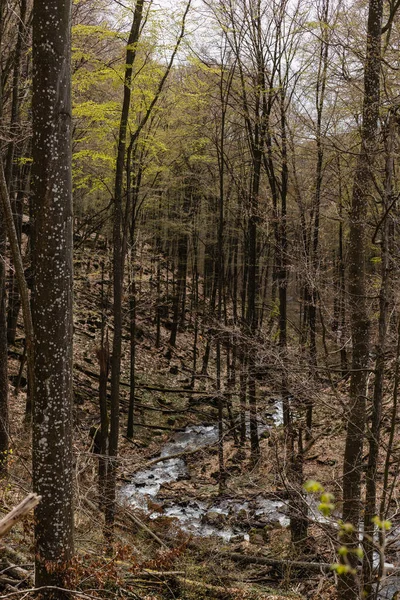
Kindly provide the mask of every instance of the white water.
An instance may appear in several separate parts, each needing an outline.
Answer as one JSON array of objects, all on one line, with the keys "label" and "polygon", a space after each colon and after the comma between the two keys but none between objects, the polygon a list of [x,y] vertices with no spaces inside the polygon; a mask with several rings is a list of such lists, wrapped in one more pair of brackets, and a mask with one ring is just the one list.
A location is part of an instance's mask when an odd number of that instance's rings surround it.
[{"label": "white water", "polygon": [[[193,500],[183,502],[175,501],[165,502],[161,500],[157,503],[162,505],[162,515],[177,519],[181,529],[190,533],[202,536],[216,536],[228,541],[234,536],[240,534],[246,534],[246,520],[276,523],[285,528],[290,522],[285,515],[285,505],[282,501],[265,499],[260,496],[254,500],[242,502],[236,499],[218,499],[212,502]],[[151,512],[148,507],[148,499],[157,502],[157,497],[163,484],[174,482],[189,477],[188,469],[183,458],[171,458],[139,472],[133,476],[132,482],[124,486],[121,492],[124,499],[132,506],[149,512],[152,519],[160,517],[160,512]],[[164,445],[159,457],[166,457],[178,454],[187,450],[191,451],[218,444],[218,425],[190,425],[185,430],[175,434],[172,441]],[[272,427],[282,424],[282,405],[278,402],[271,411],[273,426],[260,422],[259,429],[260,434]],[[209,523],[207,517],[212,514],[221,516],[219,523]],[[236,524],[239,513],[245,516],[241,525]],[[235,525],[230,525],[228,521],[235,521]]]}]

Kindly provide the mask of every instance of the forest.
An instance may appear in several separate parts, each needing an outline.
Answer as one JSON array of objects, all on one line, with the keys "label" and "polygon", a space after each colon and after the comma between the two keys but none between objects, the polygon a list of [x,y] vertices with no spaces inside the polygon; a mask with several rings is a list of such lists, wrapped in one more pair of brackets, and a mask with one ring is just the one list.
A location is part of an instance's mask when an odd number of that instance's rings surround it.
[{"label": "forest", "polygon": [[379,600],[400,598],[400,400],[400,307],[397,287],[400,256],[399,198],[400,104],[400,0],[0,0],[0,598],[56,600],[128,599],[143,600]]}]

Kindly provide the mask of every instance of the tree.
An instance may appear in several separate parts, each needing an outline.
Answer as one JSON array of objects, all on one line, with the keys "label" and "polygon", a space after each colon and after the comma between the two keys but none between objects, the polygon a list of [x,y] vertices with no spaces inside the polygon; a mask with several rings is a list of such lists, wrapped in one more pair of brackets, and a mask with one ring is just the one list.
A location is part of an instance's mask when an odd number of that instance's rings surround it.
[{"label": "tree", "polygon": [[[143,12],[144,0],[137,0],[126,53],[126,60],[123,103],[121,115],[116,166],[114,196],[113,245],[113,307],[114,329],[111,364],[111,408],[109,446],[109,456],[112,458],[117,456],[118,452],[119,426],[119,385],[121,366],[122,322],[123,256],[122,232],[123,194],[123,180],[125,169],[125,162],[127,131],[131,98],[132,69],[135,59]],[[112,526],[114,521],[116,465],[112,459],[108,464],[106,483],[106,526]]]},{"label": "tree", "polygon": [[[67,0],[35,0],[33,15],[33,92],[32,103],[33,137],[32,199],[34,221],[33,226],[32,255],[34,278],[32,302],[34,333],[33,477],[34,489],[43,499],[36,511],[35,535],[36,539],[35,564],[35,583],[38,587],[51,585],[65,588],[68,563],[73,555],[73,501],[72,416],[72,286],[73,282],[72,249],[71,139],[70,46],[71,2]],[[45,598],[61,598],[63,593],[49,590],[42,593]]]},{"label": "tree", "polygon": [[6,324],[6,265],[5,258],[6,240],[5,222],[3,216],[3,210],[0,205],[0,302],[0,472],[3,471],[7,461],[9,424],[8,421],[8,376]]},{"label": "tree", "polygon": [[[126,250],[126,237],[128,228],[127,219],[123,219],[124,176],[127,149],[128,124],[131,105],[133,71],[143,16],[144,0],[137,0],[127,46],[124,73],[124,90],[119,129],[113,204],[114,204],[113,223],[113,311],[114,331],[111,362],[111,398],[109,448],[109,459],[106,481],[106,522],[109,537],[114,523],[116,475],[116,469],[115,458],[118,454],[119,428],[119,398],[121,363],[122,331],[122,300],[124,265]],[[192,0],[188,0],[185,8],[179,35],[163,74],[159,81],[152,99],[143,115],[139,117],[139,122],[131,136],[129,148],[134,147],[136,142],[147,123],[159,99],[166,81],[173,65],[176,54],[184,35],[186,19]],[[130,207],[127,205],[126,216]]]},{"label": "tree", "polygon": [[[366,392],[369,356],[369,338],[370,326],[366,293],[366,230],[368,206],[373,185],[373,173],[374,153],[377,145],[378,121],[380,98],[381,48],[383,0],[370,0],[367,27],[367,40],[364,73],[363,117],[361,135],[361,146],[357,161],[354,179],[350,218],[349,261],[349,298],[353,349],[347,432],[343,470],[343,521],[352,525],[353,531],[346,535],[344,542],[354,552],[349,554],[350,565],[354,568],[358,561],[355,551],[359,543],[359,526],[361,506],[361,487],[362,457],[366,419]],[[350,570],[340,578],[339,595],[341,600],[357,600],[360,596],[359,582]]]},{"label": "tree", "polygon": [[[6,325],[6,262],[5,258],[6,252],[6,228],[2,205],[0,205],[0,472],[5,468],[8,446],[8,363]],[[0,57],[2,53],[3,39],[3,27],[4,3],[0,1]],[[0,80],[0,120],[2,119],[3,107],[3,95],[2,84]],[[0,68],[0,76],[3,74]]]}]

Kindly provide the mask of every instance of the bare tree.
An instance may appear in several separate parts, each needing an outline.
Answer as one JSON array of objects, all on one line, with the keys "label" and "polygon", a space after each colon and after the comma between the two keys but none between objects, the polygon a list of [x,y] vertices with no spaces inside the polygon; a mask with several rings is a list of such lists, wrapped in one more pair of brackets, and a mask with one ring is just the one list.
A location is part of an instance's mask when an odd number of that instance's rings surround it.
[{"label": "bare tree", "polygon": [[[122,333],[122,299],[124,264],[126,248],[127,223],[123,222],[124,175],[126,171],[128,123],[130,113],[133,72],[137,49],[137,45],[140,37],[144,6],[144,0],[137,0],[126,51],[123,102],[121,113],[119,130],[114,192],[113,245],[113,309],[114,331],[111,362],[111,395],[110,428],[108,454],[110,458],[108,464],[106,480],[106,508],[105,519],[108,530],[107,535],[111,541],[111,535],[114,522],[116,483],[116,465],[115,458],[118,454],[119,434],[119,398],[121,363]],[[184,12],[180,31],[175,45],[163,74],[159,81],[153,98],[148,107],[131,136],[129,148],[134,147],[139,136],[146,125],[160,97],[176,56],[185,32],[186,19],[192,0],[188,0]]]},{"label": "bare tree", "polygon": [[[344,541],[350,551],[357,549],[359,542],[359,524],[361,512],[361,487],[362,457],[366,419],[366,393],[369,352],[369,333],[370,327],[366,291],[366,276],[365,272],[367,211],[373,184],[373,173],[372,169],[377,142],[380,90],[381,48],[383,0],[370,0],[367,27],[367,40],[364,73],[363,117],[361,135],[361,146],[357,161],[354,179],[350,218],[349,261],[349,282],[348,287],[353,349],[347,433],[343,469],[343,521],[353,524],[353,531],[345,536]],[[341,577],[339,587],[340,600],[357,600],[360,596],[360,584],[353,572],[349,571]],[[355,567],[358,561],[356,554],[351,551],[348,555],[351,567]]]},{"label": "bare tree", "polygon": [[[6,460],[8,448],[8,362],[6,325],[6,262],[5,258],[6,254],[6,228],[2,205],[0,205],[0,470],[3,470],[6,464]],[[3,37],[3,22],[4,2],[0,0],[0,56],[2,55]],[[0,120],[2,119],[3,107],[3,96],[2,83],[0,80]],[[0,67],[0,78],[2,75],[2,70]],[[0,161],[2,160],[0,154]]]}]

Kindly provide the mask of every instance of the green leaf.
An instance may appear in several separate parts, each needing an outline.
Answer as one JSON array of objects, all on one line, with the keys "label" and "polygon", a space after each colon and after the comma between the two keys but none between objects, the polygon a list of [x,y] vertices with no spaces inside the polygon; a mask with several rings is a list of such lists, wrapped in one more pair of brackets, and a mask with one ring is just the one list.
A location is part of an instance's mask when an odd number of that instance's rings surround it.
[{"label": "green leaf", "polygon": [[359,547],[355,549],[354,548],[353,553],[360,559],[362,559],[364,555],[362,548]]},{"label": "green leaf", "polygon": [[329,516],[334,509],[335,507],[335,505],[331,503],[322,503],[324,502],[320,503],[318,507],[320,511],[325,517]]},{"label": "green leaf", "polygon": [[324,492],[324,489],[322,485],[318,482],[314,480],[309,480],[305,482],[303,488],[304,486],[305,491],[309,493],[320,493]]},{"label": "green leaf", "polygon": [[334,496],[332,493],[328,492],[324,492],[321,496],[321,502],[324,503],[328,504],[333,502],[334,500]]}]

